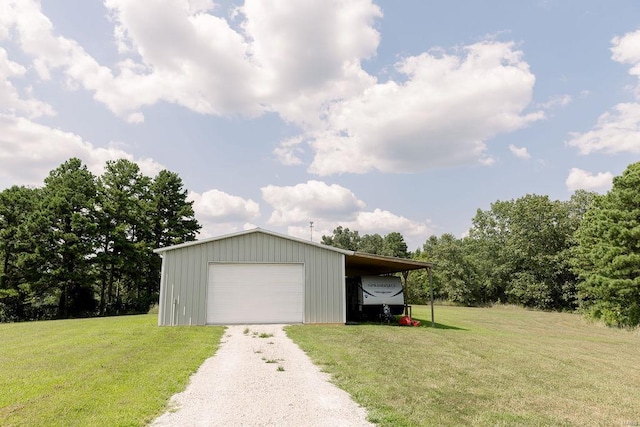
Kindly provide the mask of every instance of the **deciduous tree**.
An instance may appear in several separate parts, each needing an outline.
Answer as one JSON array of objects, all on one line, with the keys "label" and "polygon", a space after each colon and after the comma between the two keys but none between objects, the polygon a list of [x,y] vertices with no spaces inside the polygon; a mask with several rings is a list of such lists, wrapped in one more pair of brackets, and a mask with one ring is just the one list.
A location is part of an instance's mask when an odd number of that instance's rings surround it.
[{"label": "deciduous tree", "polygon": [[343,228],[342,226],[338,226],[333,232],[332,236],[322,236],[321,243],[327,245],[343,249],[355,251],[358,250],[360,243],[360,237],[358,231],[352,231],[348,228]]},{"label": "deciduous tree", "polygon": [[395,257],[402,258],[409,258],[410,256],[407,245],[402,234],[398,232],[392,232],[384,236],[383,242],[383,246],[382,255]]},{"label": "deciduous tree", "polygon": [[379,234],[376,233],[371,235],[366,234],[360,239],[360,243],[358,249],[359,251],[372,254],[382,254],[384,247],[384,241],[383,237]]},{"label": "deciduous tree", "polygon": [[[477,305],[485,303],[488,298],[486,291],[482,288],[482,284],[478,279],[476,268],[472,254],[471,239],[458,239],[447,233],[439,237],[431,236],[425,243],[419,257],[424,260],[434,263],[433,277],[434,297],[448,300],[463,305]],[[414,274],[420,283],[425,283],[426,279],[422,273],[420,275]]]},{"label": "deciduous tree", "polygon": [[573,244],[573,235],[581,219],[583,205],[588,198],[585,194],[581,193],[569,202],[551,201],[548,196],[528,195],[512,201],[498,201],[492,204],[489,211],[478,211],[473,220],[470,237],[479,278],[483,283],[483,287],[496,299],[530,307],[549,309],[572,309],[575,303],[575,287],[577,280],[568,263],[568,252]]}]

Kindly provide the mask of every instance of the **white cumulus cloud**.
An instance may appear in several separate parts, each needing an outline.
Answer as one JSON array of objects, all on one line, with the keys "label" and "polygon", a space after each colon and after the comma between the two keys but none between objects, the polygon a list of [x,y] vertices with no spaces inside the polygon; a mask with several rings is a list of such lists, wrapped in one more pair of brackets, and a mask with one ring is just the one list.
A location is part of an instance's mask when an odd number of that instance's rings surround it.
[{"label": "white cumulus cloud", "polygon": [[256,116],[268,111],[276,112],[286,120],[300,124],[317,121],[320,107],[331,100],[353,95],[376,80],[361,69],[360,61],[375,54],[380,38],[373,21],[382,16],[380,9],[369,0],[346,1],[335,0],[329,8],[324,0],[289,1],[281,0],[258,1],[246,0],[233,17],[220,16],[221,10],[212,1],[154,0],[135,2],[124,0],[104,0],[113,26],[113,38],[122,59],[116,64],[101,64],[74,40],[57,33],[54,26],[36,1],[25,0],[9,4],[4,18],[0,23],[0,34],[15,32],[17,41],[42,79],[50,79],[53,71],[61,71],[66,76],[68,87],[80,87],[88,91],[116,115],[132,123],[143,122],[141,108],[161,102],[175,103],[202,114]]},{"label": "white cumulus cloud", "polygon": [[516,147],[516,146],[511,144],[510,146],[509,144],[509,149],[513,155],[514,155],[519,158],[523,159],[527,159],[531,157],[526,147]]},{"label": "white cumulus cloud", "polygon": [[535,77],[513,43],[482,42],[465,47],[458,53],[427,53],[402,59],[395,67],[407,80],[398,82],[392,80],[371,86],[358,95],[332,104],[327,108],[325,128],[311,134],[311,143],[316,155],[309,171],[321,175],[347,172],[362,173],[377,170],[384,172],[410,172],[432,168],[491,162],[485,154],[486,140],[497,134],[521,128],[545,116],[542,112],[525,113],[531,101]]},{"label": "white cumulus cloud", "polygon": [[[246,0],[228,17],[220,5],[208,0],[150,0],[143,2],[123,0],[105,0],[120,58],[116,64],[101,64],[74,40],[59,33],[36,1],[10,2],[0,24],[0,36],[15,34],[15,42],[31,62],[18,67],[32,67],[44,81],[56,73],[64,74],[68,88],[79,88],[92,93],[95,100],[129,123],[143,123],[143,108],[162,102],[173,103],[199,113],[222,116],[244,115],[254,117],[269,111],[301,129],[301,135],[285,140],[274,155],[285,164],[301,165],[303,145],[314,158],[307,169],[312,173],[322,175],[376,171],[397,173],[468,164],[492,164],[494,160],[486,153],[486,142],[495,135],[516,130],[544,117],[543,111],[529,111],[535,78],[519,49],[512,42],[485,41],[447,51],[437,50],[400,59],[388,81],[380,81],[362,68],[361,62],[375,55],[381,39],[377,21],[383,17],[381,9],[370,0],[333,0],[328,8],[326,0]],[[14,105],[42,115],[51,113],[46,104]]]},{"label": "white cumulus cloud", "polygon": [[231,28],[227,20],[212,13],[211,3],[190,3],[180,0],[151,0],[143,2],[133,2],[125,0],[106,0],[105,3],[115,23],[114,36],[118,43],[120,52],[129,56],[120,63],[119,77],[113,82],[117,90],[113,97],[101,92],[100,100],[104,102],[115,112],[125,111],[162,101],[176,103],[199,113],[217,115],[233,114],[238,112],[252,115],[259,114],[263,109],[257,98],[257,91],[262,84],[255,61],[249,60],[249,45],[244,35]]},{"label": "white cumulus cloud", "polygon": [[4,31],[16,33],[15,39],[26,56],[31,58],[33,67],[42,80],[50,80],[54,71],[61,70],[67,78],[67,86],[72,88],[79,85],[85,89],[93,92],[96,100],[106,103],[115,112],[122,113],[129,108],[119,108],[115,105],[110,105],[108,101],[116,98],[122,94],[122,82],[126,86],[127,82],[120,81],[120,86],[116,81],[112,72],[108,67],[101,65],[92,57],[74,40],[55,34],[53,25],[49,18],[43,14],[39,2],[27,0],[9,4],[8,16],[3,23]]},{"label": "white cumulus cloud", "polygon": [[572,97],[567,94],[562,95],[557,95],[549,98],[546,102],[538,104],[539,107],[546,109],[551,109],[557,107],[564,107],[568,105],[572,102]]},{"label": "white cumulus cloud", "polygon": [[255,220],[260,217],[260,209],[259,204],[250,199],[245,199],[216,189],[212,189],[201,193],[190,191],[188,196],[188,200],[193,202],[193,208],[196,217],[202,227],[199,234],[199,238],[204,238],[214,236],[227,234],[245,229],[255,228],[255,226],[249,222]]},{"label": "white cumulus cloud", "polygon": [[259,205],[254,201],[250,199],[244,199],[238,196],[231,195],[222,191],[216,189],[212,189],[201,194],[193,191],[189,192],[189,200],[194,201],[194,210],[199,217],[208,218],[221,222],[239,222],[256,219],[260,214]]},{"label": "white cumulus cloud", "polygon": [[300,156],[303,152],[299,145],[303,142],[303,138],[299,136],[295,137],[289,138],[281,142],[279,146],[274,150],[274,155],[282,164],[287,165],[299,165],[303,163],[302,158],[301,160]]},{"label": "white cumulus cloud", "polygon": [[320,218],[329,219],[333,218],[352,219],[366,204],[360,200],[348,189],[336,184],[329,185],[320,181],[310,180],[310,181],[292,186],[286,186],[282,187],[270,185],[262,188],[262,198],[274,209],[268,222],[274,225],[282,225],[306,223]]},{"label": "white cumulus cloud", "polygon": [[24,114],[30,118],[34,118],[42,116],[50,116],[55,115],[53,108],[47,103],[37,100],[30,96],[21,94],[11,81],[13,79],[18,79],[23,77],[26,72],[26,68],[18,63],[9,60],[6,50],[0,47],[0,113],[7,113],[12,114],[19,113]]},{"label": "white cumulus cloud", "polygon": [[353,229],[357,229],[364,234],[378,233],[383,235],[392,232],[397,231],[404,235],[409,237],[422,236],[426,239],[427,235],[431,230],[427,224],[411,220],[403,216],[400,216],[386,210],[376,209],[374,211],[366,212],[360,212],[355,221],[348,223]]},{"label": "white cumulus cloud", "polygon": [[89,142],[85,141],[78,135],[36,123],[28,119],[0,114],[0,188],[16,184],[21,185],[42,185],[44,179],[48,173],[70,158],[75,157],[81,159],[94,174],[99,175],[104,172],[104,165],[107,160],[116,160],[122,158],[136,162],[140,167],[142,174],[153,177],[164,167],[153,159],[145,158],[136,158],[131,154],[119,148],[112,146],[105,148],[95,146]]},{"label": "white cumulus cloud", "polygon": [[[596,152],[602,152],[610,154],[623,153],[640,153],[640,101],[616,104],[611,110],[604,113],[599,117],[595,126],[590,130],[584,133],[576,132],[570,133],[571,140],[567,141],[567,145],[577,148],[580,154],[590,154]],[[630,74],[639,78],[635,93],[636,97],[640,99],[640,30],[612,38],[612,59],[623,64],[631,64]]]},{"label": "white cumulus cloud", "polygon": [[610,154],[614,154],[623,152],[634,153],[640,153],[640,103],[622,103],[616,105],[612,110],[601,115],[593,129],[584,133],[570,133],[571,139],[566,143],[570,146],[577,148],[580,154],[589,154],[600,151]]},{"label": "white cumulus cloud", "polygon": [[609,172],[603,172],[596,174],[577,168],[572,168],[565,182],[567,189],[572,192],[580,189],[592,191],[604,191],[609,190],[612,186],[613,178],[613,174]]},{"label": "white cumulus cloud", "polygon": [[323,219],[315,220],[312,231],[308,222],[304,225],[289,225],[286,230],[290,235],[305,239],[310,239],[313,232],[313,241],[320,242],[323,235],[332,235],[334,229],[339,226],[352,230],[358,231],[361,236],[368,234],[379,234],[383,236],[392,232],[398,232],[402,234],[410,250],[420,247],[434,231],[428,222],[423,222],[415,221],[382,209],[375,209],[372,211],[360,211],[353,220],[331,220]]},{"label": "white cumulus cloud", "polygon": [[[611,48],[612,54],[612,59],[618,62],[632,65],[632,67],[629,71],[630,74],[640,78],[640,30],[628,33],[622,36],[613,37],[612,41],[613,47]],[[640,81],[636,89],[636,94],[640,97]]]},{"label": "white cumulus cloud", "polygon": [[365,203],[357,198],[351,190],[335,184],[329,185],[320,181],[309,181],[298,185],[285,187],[269,186],[262,188],[263,199],[273,208],[273,212],[268,222],[271,225],[287,227],[288,234],[306,239],[311,239],[310,221],[313,221],[313,233],[315,241],[320,241],[321,235],[331,235],[336,226],[342,226],[350,229],[359,231],[361,235],[377,233],[383,235],[397,231],[407,238],[407,242],[418,245],[422,244],[432,230],[427,223],[412,220],[385,210],[377,208],[372,211],[365,210]]},{"label": "white cumulus cloud", "polygon": [[260,84],[259,97],[266,102],[269,110],[278,112],[284,119],[304,127],[311,125],[317,126],[320,122],[320,110],[328,102],[357,95],[375,83],[375,78],[364,71],[360,64],[361,60],[374,56],[381,37],[373,23],[382,16],[381,9],[369,0],[334,0],[329,3],[325,0],[292,1],[288,0],[247,0],[241,9],[245,19],[241,25],[251,42],[251,57],[259,67]]}]

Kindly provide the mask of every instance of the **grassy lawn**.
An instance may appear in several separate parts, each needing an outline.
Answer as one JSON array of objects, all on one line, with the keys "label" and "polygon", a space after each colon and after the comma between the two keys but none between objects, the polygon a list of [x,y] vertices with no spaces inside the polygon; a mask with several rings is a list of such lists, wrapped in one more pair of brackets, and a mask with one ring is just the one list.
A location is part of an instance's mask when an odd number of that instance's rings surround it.
[{"label": "grassy lawn", "polygon": [[136,426],[146,424],[162,412],[169,397],[185,388],[190,376],[206,358],[214,354],[224,329],[220,327],[157,327],[157,315],[119,317],[4,324],[0,324],[0,426]]},{"label": "grassy lawn", "polygon": [[[368,408],[371,421],[387,426],[529,425],[542,426],[578,425],[583,426],[640,426],[640,333],[607,328],[586,322],[578,315],[529,311],[513,307],[473,308],[436,306],[436,327],[403,327],[380,325],[334,326],[289,326],[286,333],[322,368],[333,375],[335,384],[351,393],[356,401]],[[413,314],[425,325],[430,325],[429,307],[414,307]]]}]

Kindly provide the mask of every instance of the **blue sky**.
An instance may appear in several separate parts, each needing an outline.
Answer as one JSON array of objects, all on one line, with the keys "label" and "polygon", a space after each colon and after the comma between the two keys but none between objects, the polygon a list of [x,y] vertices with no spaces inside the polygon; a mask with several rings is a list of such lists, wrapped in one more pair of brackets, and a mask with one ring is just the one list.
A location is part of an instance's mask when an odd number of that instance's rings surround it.
[{"label": "blue sky", "polygon": [[640,160],[640,4],[636,1],[468,1],[272,0],[252,1],[165,0],[88,2],[84,0],[11,0],[0,3],[0,189],[15,185],[40,185],[48,172],[72,156],[80,157],[98,176],[105,161],[123,157],[138,162],[143,172],[151,176],[166,168],[182,176],[206,237],[258,226],[308,239],[310,221],[314,222],[314,241],[340,224],[365,234],[401,231],[413,251],[432,234],[465,234],[477,209],[488,209],[491,203],[535,193],[566,201],[577,188],[605,192],[628,164]]}]

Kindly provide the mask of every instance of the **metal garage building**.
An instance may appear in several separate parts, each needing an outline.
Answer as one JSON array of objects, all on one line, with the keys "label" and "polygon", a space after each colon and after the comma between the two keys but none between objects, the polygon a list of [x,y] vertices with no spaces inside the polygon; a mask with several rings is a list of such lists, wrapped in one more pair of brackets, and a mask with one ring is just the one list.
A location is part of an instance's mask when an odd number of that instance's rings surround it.
[{"label": "metal garage building", "polygon": [[382,274],[430,267],[429,263],[364,254],[319,244],[257,228],[252,230],[182,244],[155,250],[162,258],[159,310],[159,325],[249,324],[256,323],[346,323],[345,275]]}]

